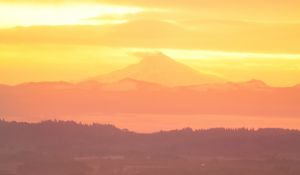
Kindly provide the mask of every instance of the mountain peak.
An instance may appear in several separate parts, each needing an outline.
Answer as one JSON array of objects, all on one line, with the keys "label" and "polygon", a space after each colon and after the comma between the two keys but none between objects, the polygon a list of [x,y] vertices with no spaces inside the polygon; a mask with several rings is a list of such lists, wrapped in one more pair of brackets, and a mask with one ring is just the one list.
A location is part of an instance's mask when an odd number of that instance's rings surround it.
[{"label": "mountain peak", "polygon": [[255,79],[253,79],[244,83],[248,85],[250,86],[259,87],[267,87],[268,85],[263,81]]},{"label": "mountain peak", "polygon": [[145,54],[144,53],[143,58],[140,63],[145,64],[150,64],[157,63],[155,64],[164,63],[174,63],[175,61],[171,58],[167,56],[160,52],[154,52],[156,53],[151,53]]},{"label": "mountain peak", "polygon": [[178,62],[160,52],[154,53],[140,53],[135,54],[143,59],[139,63],[131,65],[121,70],[116,71],[106,75],[97,77],[95,80],[105,83],[117,82],[124,79],[128,79],[128,78],[146,82],[158,84],[171,87],[178,86],[182,86],[200,84],[206,84],[223,82],[223,80],[215,76],[199,72],[193,69],[188,66]]}]

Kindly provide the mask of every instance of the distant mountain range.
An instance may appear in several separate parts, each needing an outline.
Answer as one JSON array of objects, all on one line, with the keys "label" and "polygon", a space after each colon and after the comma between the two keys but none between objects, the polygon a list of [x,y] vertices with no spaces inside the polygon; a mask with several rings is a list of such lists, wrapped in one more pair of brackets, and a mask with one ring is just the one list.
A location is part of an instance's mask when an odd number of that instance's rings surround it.
[{"label": "distant mountain range", "polygon": [[281,116],[296,116],[300,115],[300,89],[298,86],[281,88],[277,87],[270,87],[263,82],[258,80],[253,80],[246,82],[236,83],[211,84],[187,86],[169,87],[158,84],[131,79],[124,79],[117,82],[107,83],[106,84],[95,81],[88,81],[75,84],[64,82],[51,82],[27,83],[14,86],[10,86],[4,85],[0,86],[0,115],[5,116],[45,116],[46,118],[58,116],[71,115],[91,115],[121,113],[158,114],[200,114],[227,115]]},{"label": "distant mountain range", "polygon": [[272,87],[259,80],[253,80],[239,83],[227,82],[215,76],[200,73],[180,63],[179,63],[160,53],[147,55],[140,63],[132,65],[122,70],[77,83],[59,82],[38,82],[26,83],[13,86],[4,85],[0,85],[0,116],[45,116],[45,118],[68,115],[91,115],[121,113],[152,114],[188,114],[237,115],[264,116],[291,116],[295,117],[300,115],[300,90],[299,86],[289,87]]}]

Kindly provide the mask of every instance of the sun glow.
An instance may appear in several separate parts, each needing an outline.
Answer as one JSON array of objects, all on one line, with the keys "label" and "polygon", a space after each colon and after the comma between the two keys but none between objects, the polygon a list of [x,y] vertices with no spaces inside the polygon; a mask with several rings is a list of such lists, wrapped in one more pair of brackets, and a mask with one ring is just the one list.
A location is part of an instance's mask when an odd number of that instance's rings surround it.
[{"label": "sun glow", "polygon": [[[135,55],[139,52],[160,52],[201,72],[207,72],[221,76],[231,81],[246,81],[250,79],[259,79],[273,86],[292,86],[300,83],[300,50],[298,46],[300,41],[299,4],[292,0],[279,0],[275,2],[271,1],[248,0],[244,2],[227,1],[222,2],[218,0],[192,1],[129,0],[123,1],[111,0],[0,0],[0,76],[0,83],[13,84],[30,81],[53,81],[57,80],[70,81],[78,81],[101,74],[105,74],[138,62],[140,58]],[[68,64],[68,70],[64,66]]]},{"label": "sun glow", "polygon": [[1,20],[0,28],[7,28],[19,26],[45,25],[95,25],[113,23],[117,23],[121,21],[112,21],[104,20],[106,21],[97,20],[99,21],[85,20],[93,17],[99,17],[112,14],[117,15],[133,14],[142,11],[142,9],[134,7],[114,6],[95,4],[75,4],[66,6],[64,5],[39,5],[17,4],[0,4],[0,22]]}]

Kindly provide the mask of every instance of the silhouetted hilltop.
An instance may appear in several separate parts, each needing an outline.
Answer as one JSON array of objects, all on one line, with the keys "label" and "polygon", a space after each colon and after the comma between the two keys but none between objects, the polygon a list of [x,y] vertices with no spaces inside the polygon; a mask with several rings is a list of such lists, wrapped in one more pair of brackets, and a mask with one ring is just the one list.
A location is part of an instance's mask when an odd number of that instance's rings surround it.
[{"label": "silhouetted hilltop", "polygon": [[202,156],[246,157],[264,157],[273,155],[282,156],[296,157],[300,156],[300,131],[295,130],[275,129],[261,129],[257,130],[239,129],[228,129],[220,128],[204,130],[193,130],[188,128],[179,130],[159,132],[150,134],[141,134],[119,129],[110,125],[102,125],[98,124],[86,125],[68,121],[47,121],[39,123],[24,123],[0,121],[0,150],[13,150],[18,152],[24,150],[28,151],[32,150],[50,153],[55,153],[66,154],[71,153],[77,155],[127,155],[132,153],[137,154],[171,154],[177,156],[193,155]]}]

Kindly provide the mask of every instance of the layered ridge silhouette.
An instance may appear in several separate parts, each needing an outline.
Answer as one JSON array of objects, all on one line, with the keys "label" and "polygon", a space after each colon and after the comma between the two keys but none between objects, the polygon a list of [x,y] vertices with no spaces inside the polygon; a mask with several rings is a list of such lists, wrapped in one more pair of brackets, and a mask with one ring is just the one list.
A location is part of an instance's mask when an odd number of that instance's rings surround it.
[{"label": "layered ridge silhouette", "polygon": [[141,62],[110,74],[77,83],[59,82],[40,82],[26,83],[13,86],[3,85],[0,86],[0,115],[5,116],[39,116],[52,117],[68,115],[79,115],[83,116],[88,115],[133,113],[138,114],[201,114],[224,115],[243,115],[266,116],[291,116],[295,117],[300,115],[300,90],[299,86],[281,88],[268,86],[263,81],[253,80],[246,82],[234,83],[230,82],[222,83],[218,77],[200,73],[180,63],[176,62],[170,58],[160,53],[147,55]]},{"label": "layered ridge silhouette", "polygon": [[225,114],[248,115],[297,116],[300,114],[299,104],[300,104],[300,87],[281,88],[277,88],[266,86],[256,81],[252,81],[244,83],[229,83],[221,85],[205,85],[170,88],[155,84],[130,79],[126,79],[113,84],[103,84],[96,82],[87,82],[79,84],[72,84],[63,82],[31,83],[14,86],[2,86],[0,89],[0,103],[1,115],[6,116],[29,116],[40,115],[44,116],[79,115],[111,114],[116,113],[132,113],[165,114]]}]

